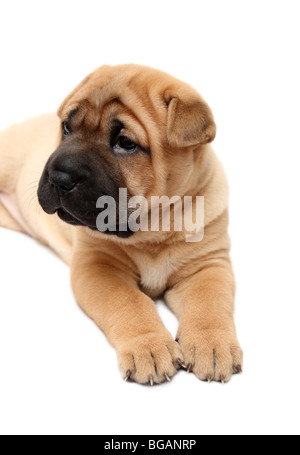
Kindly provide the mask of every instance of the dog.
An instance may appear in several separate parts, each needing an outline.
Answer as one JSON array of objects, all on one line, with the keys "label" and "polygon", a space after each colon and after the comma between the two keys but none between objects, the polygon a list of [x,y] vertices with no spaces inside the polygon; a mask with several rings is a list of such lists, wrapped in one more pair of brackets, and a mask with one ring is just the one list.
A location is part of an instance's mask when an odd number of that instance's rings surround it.
[{"label": "dog", "polygon": [[[163,72],[139,65],[101,66],[85,78],[64,101],[56,114],[50,114],[15,125],[0,134],[0,225],[30,235],[51,248],[70,266],[72,286],[76,300],[85,313],[98,325],[117,352],[120,370],[125,380],[130,379],[142,384],[158,384],[170,380],[181,367],[194,374],[201,380],[225,383],[235,374],[242,372],[243,354],[237,339],[233,315],[234,309],[235,283],[230,258],[230,240],[228,234],[228,185],[223,168],[210,145],[216,134],[216,127],[211,109],[193,87]],[[101,212],[97,207],[99,197],[111,197],[118,205],[120,188],[126,189],[129,197],[142,197],[149,202],[153,196],[205,197],[204,234],[201,242],[187,242],[186,230],[152,231],[132,230],[117,212],[114,231],[98,232],[97,218]],[[175,341],[163,324],[156,311],[154,300],[162,296],[179,321],[178,335]]]}]

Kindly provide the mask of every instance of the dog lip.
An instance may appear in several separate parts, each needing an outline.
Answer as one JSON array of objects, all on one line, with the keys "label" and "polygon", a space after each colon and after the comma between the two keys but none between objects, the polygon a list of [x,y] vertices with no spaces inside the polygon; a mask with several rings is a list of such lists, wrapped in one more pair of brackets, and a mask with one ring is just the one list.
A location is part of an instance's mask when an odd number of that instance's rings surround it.
[{"label": "dog lip", "polygon": [[58,209],[57,209],[55,213],[57,213],[57,214],[60,219],[68,224],[75,226],[82,226],[87,227],[92,230],[97,230],[97,229],[96,225],[90,225],[80,220],[74,216],[69,212],[63,208],[61,207]]},{"label": "dog lip", "polygon": [[43,201],[43,200],[38,193],[38,200],[40,205],[44,212],[48,214],[49,215],[54,215],[60,208],[61,207],[57,204],[51,204],[47,201],[48,202]]},{"label": "dog lip", "polygon": [[59,209],[48,209],[47,207],[43,206],[42,207],[45,213],[49,214],[47,215],[52,215],[56,213],[58,210]]},{"label": "dog lip", "polygon": [[56,210],[57,215],[58,215],[61,220],[66,222],[70,224],[78,225],[79,224],[79,220],[78,220],[74,217],[68,212],[62,208],[60,208]]},{"label": "dog lip", "polygon": [[[98,231],[98,229],[96,225],[90,225],[80,220],[74,216],[72,214],[62,207],[61,207],[54,211],[62,221],[68,224],[75,226],[82,226],[87,228],[93,231]],[[119,238],[121,238],[125,239],[131,237],[135,232],[130,230],[128,225],[126,230],[120,230],[120,225],[117,225],[117,229],[112,231],[108,230],[104,232],[99,232],[105,235],[116,236]]]}]

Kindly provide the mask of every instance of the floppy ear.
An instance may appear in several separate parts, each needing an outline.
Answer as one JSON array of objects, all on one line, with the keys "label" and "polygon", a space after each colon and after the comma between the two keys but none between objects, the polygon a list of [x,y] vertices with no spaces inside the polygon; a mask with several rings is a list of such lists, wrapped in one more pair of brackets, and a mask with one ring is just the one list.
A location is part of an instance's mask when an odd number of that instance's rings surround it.
[{"label": "floppy ear", "polygon": [[169,92],[165,92],[165,100],[168,106],[167,131],[167,137],[170,145],[176,147],[186,147],[201,144],[206,144],[212,142],[216,135],[216,127],[211,110],[205,101],[195,92],[191,88],[186,94],[182,93],[178,95],[173,95]]}]

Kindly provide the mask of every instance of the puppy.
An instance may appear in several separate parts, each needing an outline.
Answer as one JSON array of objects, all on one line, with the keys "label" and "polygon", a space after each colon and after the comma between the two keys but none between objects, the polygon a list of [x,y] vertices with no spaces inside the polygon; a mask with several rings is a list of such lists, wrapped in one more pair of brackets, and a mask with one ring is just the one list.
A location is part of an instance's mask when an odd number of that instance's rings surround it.
[{"label": "puppy", "polygon": [[[57,115],[48,115],[14,126],[0,134],[0,225],[29,234],[50,247],[71,267],[72,288],[79,305],[96,323],[116,350],[122,375],[140,383],[160,383],[171,378],[179,367],[185,367],[201,380],[227,382],[233,374],[242,372],[243,355],[237,339],[233,317],[235,286],[229,254],[230,244],[228,233],[228,188],[223,169],[209,144],[215,139],[216,128],[211,110],[198,93],[188,85],[160,71],[138,65],[102,66],[88,77],[62,102]],[[118,209],[113,228],[99,233],[97,219],[104,209],[98,206],[99,197],[112,198],[119,209],[121,188],[126,189],[127,198],[138,197],[149,203],[154,196],[178,197],[183,201],[186,196],[193,197],[190,209],[195,216],[197,195],[205,199],[204,234],[201,242],[187,241],[189,233],[186,229],[176,230],[172,222],[169,231],[133,229]],[[153,299],[164,296],[166,303],[179,319],[179,327],[176,342],[165,328],[156,311]],[[174,221],[175,207],[170,205],[171,220]]]}]

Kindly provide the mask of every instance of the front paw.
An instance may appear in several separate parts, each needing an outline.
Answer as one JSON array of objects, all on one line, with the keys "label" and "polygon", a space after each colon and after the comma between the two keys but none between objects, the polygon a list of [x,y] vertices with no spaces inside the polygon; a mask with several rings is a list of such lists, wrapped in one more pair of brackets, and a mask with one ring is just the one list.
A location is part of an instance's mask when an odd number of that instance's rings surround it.
[{"label": "front paw", "polygon": [[193,371],[196,376],[201,380],[210,382],[217,381],[224,383],[229,381],[234,373],[242,373],[243,357],[243,353],[233,331],[229,330],[216,330],[210,329],[202,330],[198,330],[192,327],[180,328],[178,336],[179,342],[183,352],[184,357],[184,361],[187,366],[189,372]]},{"label": "front paw", "polygon": [[130,379],[142,384],[151,384],[164,382],[174,376],[183,358],[181,350],[179,346],[168,333],[152,332],[147,334],[139,335],[122,343],[117,350],[120,370],[125,380]]}]

